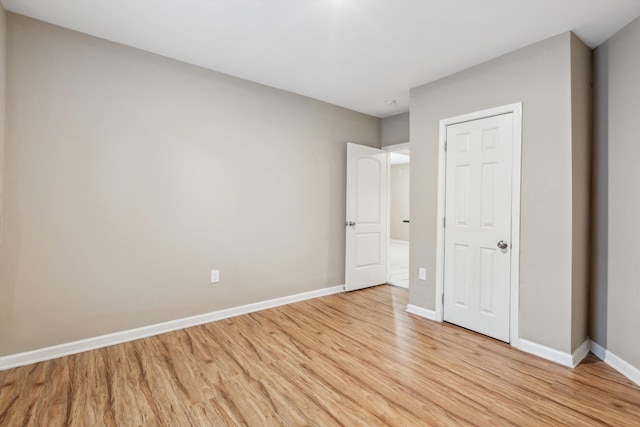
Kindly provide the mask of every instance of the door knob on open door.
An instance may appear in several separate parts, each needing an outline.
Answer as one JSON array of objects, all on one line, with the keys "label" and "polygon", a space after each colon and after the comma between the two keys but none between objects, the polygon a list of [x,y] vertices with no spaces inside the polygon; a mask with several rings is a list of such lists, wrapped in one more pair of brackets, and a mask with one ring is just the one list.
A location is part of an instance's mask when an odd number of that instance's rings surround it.
[{"label": "door knob on open door", "polygon": [[352,227],[356,225],[356,223],[352,221],[349,221],[345,222],[346,227],[347,226],[351,226]]},{"label": "door knob on open door", "polygon": [[497,243],[497,247],[501,249],[505,249],[508,247],[508,243],[506,243],[506,242],[502,240]]}]

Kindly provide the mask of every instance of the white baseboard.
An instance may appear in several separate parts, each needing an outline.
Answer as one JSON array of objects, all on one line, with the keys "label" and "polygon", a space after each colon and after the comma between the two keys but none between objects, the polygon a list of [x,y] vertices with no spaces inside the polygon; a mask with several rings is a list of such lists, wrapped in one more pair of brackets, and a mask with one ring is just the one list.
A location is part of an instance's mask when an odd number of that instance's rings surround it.
[{"label": "white baseboard", "polygon": [[518,348],[523,351],[568,367],[575,368],[589,352],[590,345],[588,339],[572,354],[567,353],[530,341],[520,338],[518,344]]},{"label": "white baseboard", "polygon": [[591,341],[591,351],[599,358],[636,384],[640,386],[640,370],[595,342]]},{"label": "white baseboard", "polygon": [[410,241],[400,240],[394,239],[390,239],[391,244],[392,243],[405,245],[409,245],[410,243]]},{"label": "white baseboard", "polygon": [[604,361],[606,356],[606,349],[595,342],[591,340],[591,352],[595,355],[600,359]]},{"label": "white baseboard", "polygon": [[408,304],[406,310],[408,312],[425,318],[431,320],[436,321],[436,315],[435,311],[434,311],[413,305],[412,304]]},{"label": "white baseboard", "polygon": [[339,293],[344,291],[344,284],[331,287],[264,301],[231,308],[161,323],[90,338],[16,354],[0,357],[0,371],[43,361],[135,340],[228,318],[315,298]]},{"label": "white baseboard", "polygon": [[580,364],[583,359],[587,356],[590,351],[591,343],[590,339],[587,338],[572,354],[572,366],[574,368]]}]

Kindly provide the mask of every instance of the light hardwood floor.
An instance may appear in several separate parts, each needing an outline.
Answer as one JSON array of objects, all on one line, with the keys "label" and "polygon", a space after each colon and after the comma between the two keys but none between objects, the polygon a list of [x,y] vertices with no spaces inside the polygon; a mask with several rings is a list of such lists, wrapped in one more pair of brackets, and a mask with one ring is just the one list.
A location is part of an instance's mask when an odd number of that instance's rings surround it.
[{"label": "light hardwood floor", "polygon": [[451,325],[432,322],[406,313],[407,289],[381,285],[371,289],[320,298],[59,359],[0,372],[0,425],[5,426],[157,426],[219,426],[230,425],[269,426],[322,426],[533,425],[591,425],[640,426],[640,389],[595,357],[590,355],[575,371],[520,352],[506,344]]}]

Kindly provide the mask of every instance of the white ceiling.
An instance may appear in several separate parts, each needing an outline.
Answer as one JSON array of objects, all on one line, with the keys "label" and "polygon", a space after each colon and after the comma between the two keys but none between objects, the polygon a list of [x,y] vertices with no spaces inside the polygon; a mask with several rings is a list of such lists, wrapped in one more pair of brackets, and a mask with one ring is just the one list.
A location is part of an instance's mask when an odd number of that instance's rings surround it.
[{"label": "white ceiling", "polygon": [[[594,48],[640,14],[640,0],[208,0],[0,0],[7,10],[78,31],[138,48],[380,117],[390,116],[409,110],[409,88],[429,82],[546,38],[571,30]],[[396,100],[395,104],[387,106],[387,100]]]}]

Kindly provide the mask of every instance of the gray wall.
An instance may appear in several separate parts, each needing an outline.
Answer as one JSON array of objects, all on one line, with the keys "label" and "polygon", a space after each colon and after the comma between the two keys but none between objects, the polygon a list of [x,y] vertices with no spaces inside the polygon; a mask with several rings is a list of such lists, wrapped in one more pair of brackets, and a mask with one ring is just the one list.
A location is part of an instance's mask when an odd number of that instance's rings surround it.
[{"label": "gray wall", "polygon": [[[380,147],[380,119],[185,64],[8,13],[8,71],[5,212],[5,228],[0,254],[0,293],[5,304],[0,339],[0,356],[268,299],[343,284],[346,141]],[[209,270],[221,269],[221,284],[209,284]]]},{"label": "gray wall", "polygon": [[590,248],[590,201],[591,179],[592,117],[592,51],[575,35],[571,33],[571,111],[572,153],[572,231],[572,303],[571,307],[572,331],[571,349],[575,350],[587,339],[588,315]]},{"label": "gray wall", "polygon": [[2,233],[2,224],[4,176],[5,165],[4,163],[5,141],[5,119],[6,65],[6,14],[1,3],[0,6],[0,243],[1,245]]},{"label": "gray wall", "polygon": [[608,151],[609,95],[608,91],[609,79],[608,75],[609,61],[609,43],[605,42],[594,51],[593,65],[594,75],[594,106],[592,176],[591,235],[591,276],[589,305],[589,335],[591,339],[605,348],[607,347],[607,317],[608,235]]},{"label": "gray wall", "polygon": [[[4,216],[3,214],[4,202],[5,148],[5,129],[6,69],[6,15],[4,9],[0,3],[0,249],[3,244]],[[4,287],[0,281],[0,338],[2,335],[2,331],[6,329],[6,325],[9,323],[10,299],[5,297]],[[0,355],[2,346],[0,343]]]},{"label": "gray wall", "polygon": [[403,220],[410,220],[410,164],[400,164],[396,165],[392,165],[390,169],[390,239],[408,241],[410,237],[409,231],[410,227],[410,223],[404,223]]},{"label": "gray wall", "polygon": [[596,102],[595,162],[594,185],[599,203],[595,205],[594,222],[596,241],[594,256],[595,271],[593,276],[591,313],[592,319],[590,331],[593,340],[640,370],[640,342],[638,338],[638,327],[640,323],[640,263],[638,259],[640,252],[640,192],[636,189],[640,178],[638,163],[640,156],[640,145],[637,140],[640,133],[640,121],[637,116],[640,111],[640,19],[636,19],[596,50],[595,61],[597,93]]},{"label": "gray wall", "polygon": [[[572,105],[572,34],[566,33],[524,48],[435,82],[411,90],[411,206],[410,303],[431,310],[435,310],[436,233],[439,120],[463,114],[521,101],[523,105],[523,124],[520,275],[520,337],[565,352],[573,352],[572,311],[573,238]],[[419,281],[417,275],[419,267],[427,267],[427,281]]]},{"label": "gray wall", "polygon": [[410,114],[408,112],[384,118],[381,120],[381,145],[384,146],[405,143],[410,141]]}]

